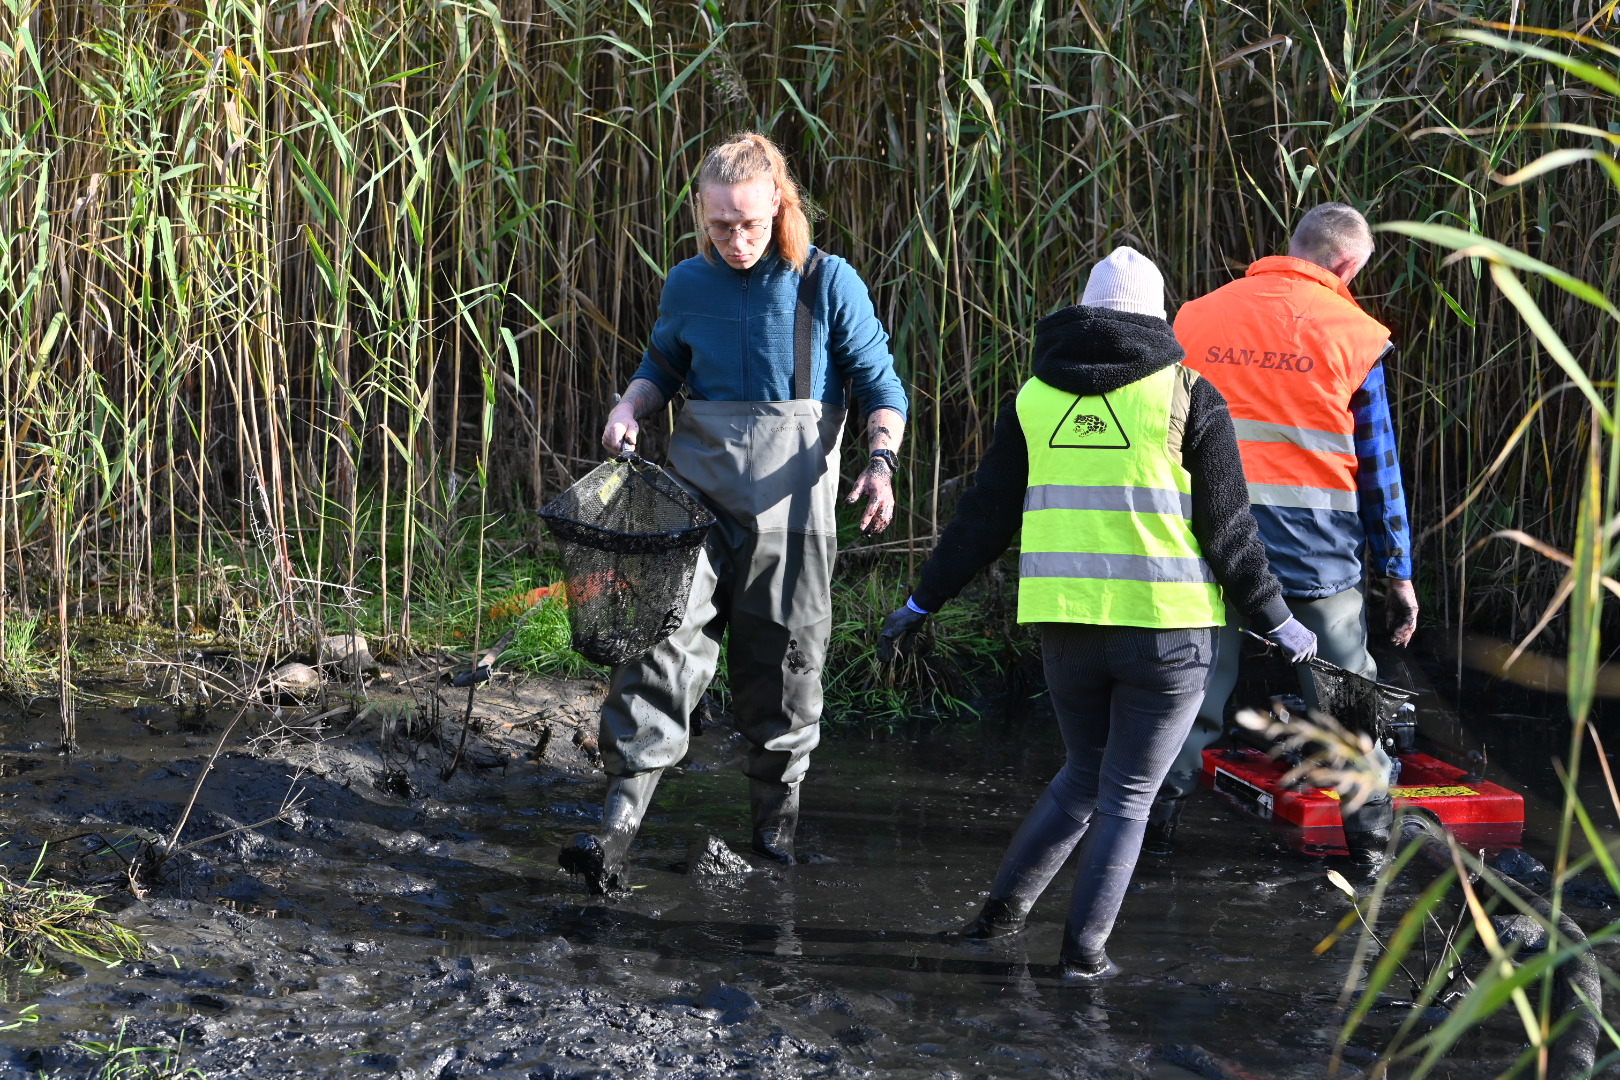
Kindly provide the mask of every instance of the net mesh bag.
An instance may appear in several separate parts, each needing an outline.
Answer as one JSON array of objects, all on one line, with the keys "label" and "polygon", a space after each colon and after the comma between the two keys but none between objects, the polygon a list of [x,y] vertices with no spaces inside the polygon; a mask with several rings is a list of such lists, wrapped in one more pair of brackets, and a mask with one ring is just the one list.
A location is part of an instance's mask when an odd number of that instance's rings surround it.
[{"label": "net mesh bag", "polygon": [[574,650],[600,664],[618,665],[640,657],[676,630],[682,622],[699,550],[714,519],[708,510],[662,469],[635,456],[604,462],[539,511],[557,543],[565,571],[567,605]]},{"label": "net mesh bag", "polygon": [[1411,691],[1359,675],[1317,658],[1307,662],[1313,674],[1321,711],[1331,715],[1347,728],[1362,731],[1380,740],[1389,735],[1389,723],[1401,706],[1414,695]]}]

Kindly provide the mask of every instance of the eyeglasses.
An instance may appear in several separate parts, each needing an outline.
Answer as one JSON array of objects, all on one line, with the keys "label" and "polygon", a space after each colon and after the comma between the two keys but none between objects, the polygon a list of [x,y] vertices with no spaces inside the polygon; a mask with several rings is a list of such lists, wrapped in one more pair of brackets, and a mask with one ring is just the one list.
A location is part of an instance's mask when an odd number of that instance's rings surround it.
[{"label": "eyeglasses", "polygon": [[768,222],[760,224],[741,225],[732,227],[711,225],[705,227],[705,231],[710,238],[715,241],[725,241],[736,235],[749,240],[757,239],[765,235],[772,225]]}]

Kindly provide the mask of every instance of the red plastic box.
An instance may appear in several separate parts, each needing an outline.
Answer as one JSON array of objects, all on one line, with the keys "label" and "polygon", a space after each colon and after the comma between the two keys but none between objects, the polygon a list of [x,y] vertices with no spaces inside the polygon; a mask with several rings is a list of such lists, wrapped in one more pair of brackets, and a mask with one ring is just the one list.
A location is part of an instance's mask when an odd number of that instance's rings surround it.
[{"label": "red plastic box", "polygon": [[[1423,753],[1401,754],[1401,770],[1393,789],[1396,807],[1417,806],[1431,812],[1463,844],[1470,847],[1498,847],[1518,845],[1523,831],[1523,797]],[[1215,789],[1261,817],[1279,820],[1301,827],[1306,850],[1328,850],[1344,848],[1338,794],[1326,788],[1284,789],[1279,783],[1290,767],[1255,749],[1204,750],[1204,770]]]}]

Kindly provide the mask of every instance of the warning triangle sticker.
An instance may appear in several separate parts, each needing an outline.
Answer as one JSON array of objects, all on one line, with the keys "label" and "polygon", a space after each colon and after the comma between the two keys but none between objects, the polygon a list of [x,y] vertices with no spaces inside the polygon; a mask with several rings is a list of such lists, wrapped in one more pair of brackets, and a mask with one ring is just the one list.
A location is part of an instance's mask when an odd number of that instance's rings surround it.
[{"label": "warning triangle sticker", "polygon": [[1078,397],[1055,429],[1049,441],[1049,447],[1055,449],[1127,449],[1132,445],[1105,395],[1084,395]]}]

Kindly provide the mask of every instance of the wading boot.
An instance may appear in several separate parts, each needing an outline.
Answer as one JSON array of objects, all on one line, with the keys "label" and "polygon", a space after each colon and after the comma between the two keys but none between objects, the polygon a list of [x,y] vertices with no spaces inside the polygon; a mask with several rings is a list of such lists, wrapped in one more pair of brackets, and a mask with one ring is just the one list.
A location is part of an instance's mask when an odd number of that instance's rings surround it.
[{"label": "wading boot", "polygon": [[610,776],[605,797],[602,828],[596,834],[578,833],[562,847],[558,859],[559,866],[571,875],[583,877],[592,895],[623,895],[630,891],[626,859],[628,849],[638,830],[663,770],[659,769],[629,777]]},{"label": "wading boot", "polygon": [[1023,931],[1031,904],[1016,897],[1003,898],[991,897],[986,900],[980,913],[957,933],[960,937],[972,939],[988,939],[1016,934]]},{"label": "wading boot", "polygon": [[1080,840],[1087,827],[1087,821],[1076,817],[1064,808],[1049,787],[1026,816],[1008,847],[981,912],[957,932],[958,936],[971,939],[986,939],[1019,933],[1024,929],[1028,913]]},{"label": "wading boot", "polygon": [[798,818],[800,783],[771,782],[750,778],[750,802],[753,824],[751,848],[754,853],[787,866],[795,865],[794,840]]},{"label": "wading boot", "polygon": [[1098,980],[1116,976],[1120,971],[1106,955],[1105,949],[1132,876],[1148,822],[1095,813],[1080,845],[1076,882],[1060,954],[1061,975],[1068,980]]},{"label": "wading boot", "polygon": [[1341,817],[1351,870],[1365,880],[1376,876],[1385,862],[1394,815],[1392,798],[1386,794],[1379,801],[1366,803],[1354,811],[1345,811]]},{"label": "wading boot", "polygon": [[1168,856],[1174,853],[1174,838],[1186,801],[1186,795],[1170,797],[1161,794],[1155,800],[1150,811],[1142,849],[1145,853],[1156,856]]},{"label": "wading boot", "polygon": [[1099,951],[1088,956],[1080,954],[1072,956],[1066,954],[1060,959],[1059,974],[1062,979],[1070,981],[1098,981],[1115,977],[1121,973],[1119,967],[1107,956],[1106,952]]}]

